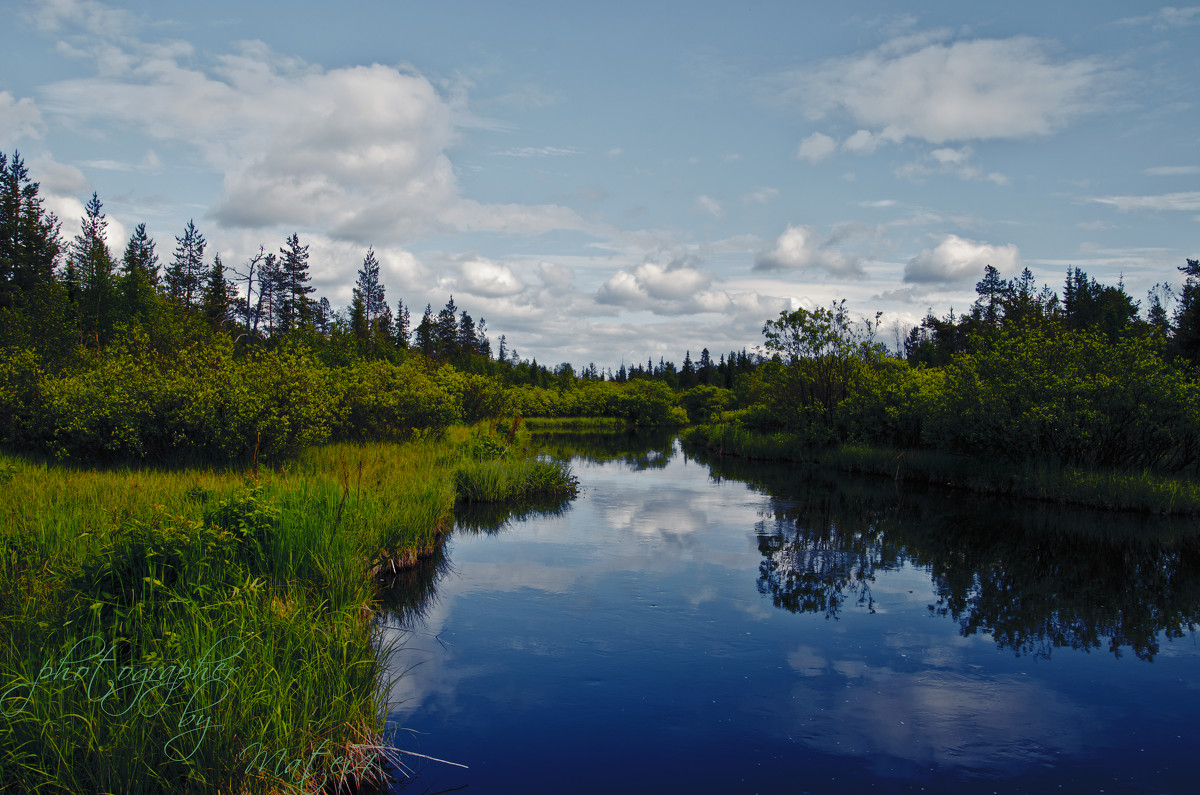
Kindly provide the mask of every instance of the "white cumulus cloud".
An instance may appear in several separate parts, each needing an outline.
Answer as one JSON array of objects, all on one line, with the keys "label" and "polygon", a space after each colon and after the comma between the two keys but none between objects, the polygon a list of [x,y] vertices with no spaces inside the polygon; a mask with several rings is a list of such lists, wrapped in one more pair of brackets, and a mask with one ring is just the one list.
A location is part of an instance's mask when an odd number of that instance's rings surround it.
[{"label": "white cumulus cloud", "polygon": [[837,276],[862,276],[861,260],[856,256],[843,251],[836,246],[848,236],[844,230],[828,236],[823,236],[813,227],[806,225],[789,225],[783,234],[779,236],[773,249],[758,255],[754,268],[759,270],[811,269],[822,270]]},{"label": "white cumulus cloud", "polygon": [[905,265],[903,281],[909,283],[948,283],[972,280],[980,277],[986,265],[991,265],[1002,272],[1012,272],[1020,268],[1021,258],[1017,246],[1012,244],[998,246],[963,238],[949,233],[935,248],[923,250]]},{"label": "white cumulus cloud", "polygon": [[819,132],[815,132],[802,141],[796,152],[796,158],[815,163],[822,161],[832,155],[837,150],[837,142],[831,137]]},{"label": "white cumulus cloud", "polygon": [[0,148],[7,149],[21,138],[40,138],[44,125],[40,111],[32,99],[25,97],[16,100],[10,91],[0,91]]},{"label": "white cumulus cloud", "polygon": [[328,69],[279,55],[261,42],[241,42],[234,52],[219,55],[206,63],[186,45],[150,44],[121,37],[106,41],[89,40],[97,67],[96,75],[47,85],[44,112],[79,123],[101,121],[193,147],[223,178],[225,196],[212,213],[224,226],[245,228],[302,227],[356,242],[404,240],[431,228],[535,233],[560,228],[582,229],[588,225],[574,212],[558,205],[485,205],[463,199],[447,150],[458,138],[456,100],[443,96],[426,77],[411,70],[377,64]]},{"label": "white cumulus cloud", "polygon": [[783,96],[800,104],[810,118],[818,119],[834,113],[846,116],[864,128],[853,135],[847,148],[865,150],[879,136],[886,140],[921,139],[935,144],[975,139],[1018,138],[1048,134],[1074,118],[1097,107],[1105,71],[1098,59],[1055,60],[1048,43],[1025,35],[1004,39],[981,39],[930,43],[925,36],[896,40],[865,54],[828,60],[816,69],[787,74],[790,85]]},{"label": "white cumulus cloud", "polygon": [[507,265],[494,262],[484,257],[477,257],[460,264],[461,285],[469,292],[479,295],[493,297],[514,295],[524,290],[524,285]]},{"label": "white cumulus cloud", "polygon": [[1002,186],[1010,184],[1009,177],[998,172],[985,173],[983,169],[971,162],[973,151],[971,147],[965,145],[959,148],[943,147],[933,150],[918,160],[907,163],[896,170],[896,176],[913,180],[919,180],[926,175],[952,175],[964,180],[981,181],[990,181]]},{"label": "white cumulus cloud", "polygon": [[601,285],[595,296],[596,303],[634,309],[648,309],[659,314],[676,314],[715,311],[712,307],[725,307],[728,300],[721,294],[711,294],[712,277],[696,268],[689,260],[683,259],[663,264],[651,261],[642,263],[634,268],[619,270]]}]

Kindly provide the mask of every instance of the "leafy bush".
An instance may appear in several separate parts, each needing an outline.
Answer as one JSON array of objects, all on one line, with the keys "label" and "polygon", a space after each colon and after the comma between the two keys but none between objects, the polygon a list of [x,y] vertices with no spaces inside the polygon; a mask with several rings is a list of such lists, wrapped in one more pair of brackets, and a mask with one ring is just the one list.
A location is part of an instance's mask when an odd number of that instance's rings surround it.
[{"label": "leafy bush", "polygon": [[696,423],[708,422],[713,416],[726,410],[733,402],[734,396],[733,391],[709,385],[698,385],[683,393],[681,400],[690,420]]},{"label": "leafy bush", "polygon": [[342,371],[336,437],[361,441],[399,439],[404,438],[414,429],[444,427],[459,417],[458,400],[435,378],[431,377],[420,367],[409,362],[398,365],[382,362],[358,363]]},{"label": "leafy bush", "polygon": [[1046,459],[1060,463],[1089,466],[1177,470],[1195,466],[1200,455],[1200,409],[1197,383],[1187,371],[1164,363],[1150,339],[1130,337],[1110,343],[1097,332],[1052,330],[1047,328],[1006,329],[978,353],[958,356],[945,370],[945,382],[931,405],[923,439],[940,448],[980,455],[996,455],[1011,461]]},{"label": "leafy bush", "polygon": [[434,382],[454,399],[457,410],[457,418],[469,423],[473,423],[499,416],[505,411],[507,403],[502,385],[495,379],[477,374],[459,372],[449,365],[445,365],[437,370],[434,376]]},{"label": "leafy bush", "polygon": [[33,352],[13,347],[0,349],[0,442],[22,447],[36,443],[35,419],[37,409],[42,403],[42,382],[44,375],[37,356]]}]

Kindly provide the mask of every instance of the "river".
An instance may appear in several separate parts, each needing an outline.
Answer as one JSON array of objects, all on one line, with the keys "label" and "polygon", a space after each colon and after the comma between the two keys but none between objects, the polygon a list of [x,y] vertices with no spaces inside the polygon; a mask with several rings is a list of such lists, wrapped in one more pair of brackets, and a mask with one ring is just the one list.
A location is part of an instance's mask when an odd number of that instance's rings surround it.
[{"label": "river", "polygon": [[408,756],[412,791],[503,793],[778,793],[843,791],[1010,792],[1191,792],[1197,787],[1191,761],[1200,741],[1200,648],[1194,628],[1200,613],[1200,541],[1193,522],[1121,517],[902,486],[887,479],[840,477],[814,468],[697,458],[668,436],[559,436],[540,439],[555,454],[570,458],[582,491],[570,504],[506,520],[486,515],[463,517],[439,556],[408,577],[387,628],[395,747],[468,766],[463,768]]}]

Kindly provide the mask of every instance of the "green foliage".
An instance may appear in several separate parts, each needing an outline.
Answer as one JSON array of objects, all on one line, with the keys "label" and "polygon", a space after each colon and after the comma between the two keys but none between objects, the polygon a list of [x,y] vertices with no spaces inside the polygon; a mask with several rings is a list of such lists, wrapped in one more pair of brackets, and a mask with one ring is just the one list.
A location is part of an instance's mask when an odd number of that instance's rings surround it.
[{"label": "green foliage", "polygon": [[456,396],[418,365],[408,362],[398,365],[379,361],[358,363],[341,371],[339,378],[341,384],[338,415],[339,421],[335,436],[346,439],[365,440],[404,439],[415,429],[440,428],[460,418],[460,409]]},{"label": "green foliage", "polygon": [[462,448],[462,457],[453,474],[454,489],[457,501],[468,503],[495,503],[507,501],[527,501],[535,499],[567,499],[577,493],[577,480],[566,463],[558,460],[546,460],[535,456],[527,449],[519,445],[511,433],[506,437],[499,436],[503,427],[494,429],[488,424],[481,424],[474,427]]},{"label": "green foliage", "polygon": [[1176,471],[1195,465],[1200,454],[1200,409],[1197,404],[1197,384],[1193,376],[1162,361],[1151,339],[1128,337],[1110,345],[1100,332],[1054,332],[1043,327],[1007,330],[980,353],[958,357],[946,371],[946,382],[930,411],[924,439],[937,447],[980,455],[997,455],[1014,462],[1044,458],[1063,464]]},{"label": "green foliage", "polygon": [[665,426],[687,424],[687,415],[669,386],[661,382],[638,379],[621,384],[609,381],[581,381],[572,389],[554,389],[531,386],[520,386],[509,389],[511,410],[524,416],[541,417],[609,417],[623,420],[638,426]]},{"label": "green foliage", "polygon": [[[247,481],[245,486],[205,511],[203,526],[209,529],[209,538],[224,541],[226,536],[232,537],[236,545],[232,557],[228,554],[231,549],[229,544],[214,545],[209,542],[203,552],[207,558],[216,558],[226,565],[237,563],[252,574],[265,572],[267,559],[272,556],[279,510],[267,501],[260,485],[253,481]],[[220,550],[225,554],[215,555],[216,549]]]},{"label": "green foliage", "polygon": [[857,326],[849,319],[844,300],[828,309],[781,311],[779,319],[764,324],[763,332],[767,349],[783,355],[784,359],[778,366],[761,368],[758,387],[764,398],[764,410],[756,420],[761,427],[775,427],[781,430],[805,432],[817,444],[832,440],[844,421],[841,405],[861,388],[864,373],[867,367],[882,357],[883,351],[873,340],[879,317]]},{"label": "green foliage", "polygon": [[42,401],[41,386],[44,375],[37,356],[31,351],[10,347],[0,349],[0,442],[18,447],[36,445],[35,418]]},{"label": "green foliage", "polygon": [[448,365],[443,365],[434,374],[434,382],[452,398],[457,408],[457,418],[468,423],[473,423],[499,416],[505,412],[507,399],[500,381],[478,374],[461,372]]},{"label": "green foliage", "polygon": [[[97,611],[105,624],[129,617],[128,607],[163,590],[178,598],[209,600],[222,588],[246,581],[247,575],[264,574],[278,511],[265,503],[259,486],[250,483],[206,512],[203,521],[170,515],[160,508],[147,520],[129,519],[104,536],[99,547],[83,560],[80,572],[71,580],[72,587],[93,600],[90,610]],[[129,625],[121,625],[116,630],[125,637],[133,631]]]},{"label": "green foliage", "polygon": [[217,338],[206,344],[193,344],[169,359],[152,350],[145,335],[134,328],[115,345],[86,359],[81,365],[53,376],[44,375],[32,354],[9,350],[5,357],[11,366],[0,381],[0,415],[5,441],[42,450],[59,458],[79,460],[160,459],[184,453],[219,460],[248,458],[256,448],[264,459],[285,456],[330,437],[336,404],[330,375],[302,349],[286,348],[266,352],[247,362],[235,361],[231,342]]},{"label": "green foliage", "polygon": [[691,422],[696,423],[708,422],[711,418],[729,408],[733,403],[734,395],[731,390],[713,386],[700,384],[684,392],[680,399]]},{"label": "green foliage", "polygon": [[918,447],[921,443],[924,425],[934,400],[943,390],[944,374],[942,370],[922,367],[911,367],[904,362],[893,359],[881,359],[872,366],[863,368],[861,384],[844,406],[843,437],[872,443],[904,448]]},{"label": "green foliage", "polygon": [[35,420],[37,439],[45,445],[46,451],[61,459],[83,459],[144,458],[159,427],[154,412],[156,380],[138,355],[128,349],[115,349],[95,356],[93,364],[71,373],[44,380],[44,402]]}]

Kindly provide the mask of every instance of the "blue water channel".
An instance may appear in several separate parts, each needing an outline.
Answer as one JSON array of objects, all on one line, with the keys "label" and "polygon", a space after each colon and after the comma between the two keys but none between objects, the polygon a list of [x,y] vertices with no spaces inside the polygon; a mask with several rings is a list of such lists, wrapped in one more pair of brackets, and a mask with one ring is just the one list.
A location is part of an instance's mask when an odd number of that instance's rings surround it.
[{"label": "blue water channel", "polygon": [[503,793],[773,793],[855,791],[1000,792],[1194,792],[1200,736],[1200,646],[1193,628],[1200,612],[1200,543],[1192,523],[1126,518],[901,486],[888,479],[838,477],[819,468],[702,459],[685,454],[673,438],[553,436],[547,447],[570,459],[582,486],[579,497],[561,508],[508,519],[466,516],[439,556],[402,586],[387,632],[395,747],[467,767],[407,755],[408,791]]}]

